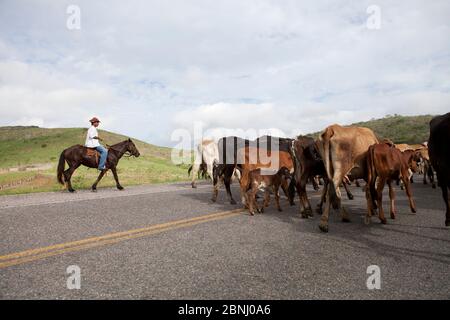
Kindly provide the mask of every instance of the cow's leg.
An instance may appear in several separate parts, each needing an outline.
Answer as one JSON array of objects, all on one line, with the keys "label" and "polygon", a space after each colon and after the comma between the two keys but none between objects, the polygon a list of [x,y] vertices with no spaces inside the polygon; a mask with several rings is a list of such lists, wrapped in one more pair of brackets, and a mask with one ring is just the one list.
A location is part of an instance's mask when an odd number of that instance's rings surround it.
[{"label": "cow's leg", "polygon": [[92,186],[92,191],[95,192],[97,191],[97,186],[100,181],[103,177],[107,171],[108,170],[102,170],[99,175],[97,179],[93,185]]},{"label": "cow's leg", "polygon": [[192,188],[197,188],[196,183],[196,178],[197,178],[199,173],[200,163],[198,163],[194,162],[192,166],[192,175],[191,184]]},{"label": "cow's leg", "polygon": [[112,167],[111,170],[113,174],[116,184],[117,189],[121,190],[125,189],[121,185],[118,178],[117,169],[116,167]]},{"label": "cow's leg", "polygon": [[250,215],[254,216],[254,210],[255,200],[256,202],[255,196],[256,192],[254,192],[254,188],[252,186],[252,189],[246,192],[247,194],[248,202],[248,207]]},{"label": "cow's leg", "polygon": [[434,177],[434,173],[431,165],[429,165],[428,170],[428,175],[431,185],[432,183],[432,188],[435,189],[436,187],[436,185]]},{"label": "cow's leg", "polygon": [[317,209],[316,209],[319,214],[322,214],[323,203],[326,202],[326,197],[328,185],[328,180],[326,179],[325,178],[323,184],[324,186],[322,190],[321,198],[318,204],[317,205]]},{"label": "cow's leg", "polygon": [[241,194],[241,200],[244,207],[248,207],[248,198],[247,193],[249,181],[249,173],[247,172],[243,172],[240,182]]},{"label": "cow's leg", "polygon": [[353,200],[354,198],[353,194],[350,191],[348,187],[347,183],[344,182],[343,185],[347,194],[347,196],[349,200]]},{"label": "cow's leg", "polygon": [[[366,195],[367,207],[367,211],[365,219],[365,224],[370,224],[371,218],[374,212],[373,201],[369,183],[367,184],[366,185],[365,191]],[[371,181],[370,183],[372,183]]]},{"label": "cow's leg", "polygon": [[227,194],[230,202],[230,204],[235,205],[236,203],[236,202],[233,197],[231,191],[231,187],[232,172],[231,175],[229,175],[227,174],[224,178],[224,182],[226,189]]},{"label": "cow's leg", "polygon": [[384,186],[386,182],[386,179],[384,178],[378,177],[378,184],[376,189],[377,191],[377,203],[379,211],[379,218],[382,224],[386,224],[387,222],[386,218],[385,217],[383,208],[382,203],[382,198]]},{"label": "cow's leg", "polygon": [[390,215],[391,219],[395,219],[396,217],[395,199],[395,193],[394,189],[392,185],[392,180],[388,180],[389,193],[390,201]]},{"label": "cow's leg", "polygon": [[446,217],[445,224],[448,228],[450,225],[450,201],[448,193],[448,189],[450,188],[450,181],[440,179],[440,185],[442,190],[442,194],[446,207]]},{"label": "cow's leg", "polygon": [[299,213],[301,214],[302,218],[307,218],[307,215],[305,215],[305,208],[303,200],[303,192],[301,184],[300,179],[296,179],[296,188],[299,199]]},{"label": "cow's leg", "polygon": [[277,208],[279,212],[282,212],[282,209],[280,205],[280,201],[278,200],[280,200],[279,191],[279,186],[274,186],[274,195]]},{"label": "cow's leg", "polygon": [[411,186],[410,182],[408,177],[403,174],[402,175],[402,179],[404,183],[407,196],[408,196],[410,208],[412,213],[416,213],[416,208],[415,203],[412,197]]},{"label": "cow's leg", "polygon": [[217,201],[218,193],[220,187],[223,182],[223,177],[213,177],[213,191],[212,202],[216,202]]},{"label": "cow's leg", "polygon": [[[331,201],[327,201],[325,204],[325,208],[322,214],[319,224],[319,229],[323,232],[328,232],[329,228],[328,225],[329,213],[331,209]],[[330,182],[327,189],[327,191],[328,193],[330,192],[331,184]],[[329,194],[328,195],[328,199],[330,198]]]},{"label": "cow's leg", "polygon": [[270,202],[270,192],[268,188],[266,188],[264,194],[264,198],[263,207],[266,208],[269,206]]},{"label": "cow's leg", "polygon": [[426,185],[427,183],[427,179],[428,167],[425,163],[424,165],[423,174],[423,184]]},{"label": "cow's leg", "polygon": [[312,181],[313,189],[316,191],[320,190],[319,189],[319,185],[316,177],[312,177],[311,179]]}]

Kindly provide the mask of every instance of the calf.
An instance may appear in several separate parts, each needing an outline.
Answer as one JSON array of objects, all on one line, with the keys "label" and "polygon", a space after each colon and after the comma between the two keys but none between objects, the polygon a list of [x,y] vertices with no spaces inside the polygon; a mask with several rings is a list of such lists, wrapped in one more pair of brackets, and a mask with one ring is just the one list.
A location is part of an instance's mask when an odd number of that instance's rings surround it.
[{"label": "calf", "polygon": [[[396,209],[395,208],[395,195],[392,183],[393,180],[401,179],[405,185],[406,193],[408,197],[411,211],[415,214],[416,210],[414,201],[412,198],[408,168],[410,163],[414,160],[414,151],[407,156],[395,147],[384,143],[381,143],[370,146],[367,153],[367,179],[366,196],[368,208],[368,212],[366,218],[366,223],[370,223],[370,218],[376,209],[373,205],[373,201],[376,200],[379,213],[379,218],[382,223],[387,224],[382,205],[382,194],[386,181],[389,187],[390,207],[390,217],[395,220]],[[378,185],[375,185],[378,177]]]},{"label": "calf", "polygon": [[439,186],[441,187],[442,193],[446,208],[446,214],[445,225],[450,227],[450,200],[448,194],[448,190],[450,187],[450,113],[433,118],[430,122],[430,134],[428,144],[430,160],[433,167],[436,171]]},{"label": "calf", "polygon": [[[260,169],[256,169],[251,171],[248,176],[250,183],[248,193],[248,205],[250,214],[254,216],[255,208],[258,213],[264,213],[264,207],[268,207],[270,200],[270,188],[272,188],[275,197],[275,201],[277,206],[278,211],[282,211],[279,201],[279,191],[280,186],[288,187],[291,179],[291,175],[289,171],[286,167],[283,167],[274,174],[261,174],[265,172]],[[256,193],[260,190],[265,193],[263,205],[259,209],[256,199]]]},{"label": "calf", "polygon": [[[248,206],[248,197],[247,192],[249,184],[249,173],[256,169],[263,169],[278,170],[283,167],[289,168],[290,172],[294,172],[294,165],[292,157],[288,151],[270,151],[266,149],[251,147],[246,147],[238,150],[237,157],[236,168],[240,168],[241,174],[240,182],[242,203],[246,206]],[[290,202],[293,201],[287,193]]]}]

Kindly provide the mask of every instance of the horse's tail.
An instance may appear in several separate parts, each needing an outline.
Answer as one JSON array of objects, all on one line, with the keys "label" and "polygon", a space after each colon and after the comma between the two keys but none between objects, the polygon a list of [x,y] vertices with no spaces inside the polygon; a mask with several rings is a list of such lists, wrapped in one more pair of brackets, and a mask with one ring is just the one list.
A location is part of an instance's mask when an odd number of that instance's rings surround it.
[{"label": "horse's tail", "polygon": [[64,185],[64,179],[63,174],[65,167],[65,157],[64,155],[65,151],[63,151],[60,156],[60,157],[57,169],[57,179],[60,184]]},{"label": "horse's tail", "polygon": [[191,165],[188,169],[188,177],[189,177],[193,168],[193,165]]}]

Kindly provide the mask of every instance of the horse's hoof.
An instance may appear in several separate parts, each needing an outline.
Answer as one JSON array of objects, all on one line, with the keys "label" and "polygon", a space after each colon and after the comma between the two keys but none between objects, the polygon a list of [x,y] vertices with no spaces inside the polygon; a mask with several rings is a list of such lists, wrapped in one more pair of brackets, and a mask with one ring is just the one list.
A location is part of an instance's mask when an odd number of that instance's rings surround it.
[{"label": "horse's hoof", "polygon": [[354,196],[351,194],[349,194],[348,197],[349,200],[354,200]]},{"label": "horse's hoof", "polygon": [[341,221],[342,219],[342,222],[346,223],[350,223],[352,221],[347,217],[342,217]]},{"label": "horse's hoof", "polygon": [[[235,200],[233,198],[230,202],[230,204],[235,205],[237,204]],[[215,202],[215,201],[214,200],[214,202]]]},{"label": "horse's hoof", "polygon": [[196,188],[198,187],[194,184],[191,184],[191,187],[195,189]]},{"label": "horse's hoof", "polygon": [[381,223],[383,224],[387,224],[387,222],[386,218],[382,219],[380,218]]},{"label": "horse's hoof", "polygon": [[278,208],[278,211],[280,212],[284,211],[280,208]]},{"label": "horse's hoof", "polygon": [[71,189],[67,190],[71,193],[75,193],[77,191],[73,189]]},{"label": "horse's hoof", "polygon": [[303,212],[301,214],[301,218],[304,219],[308,219],[308,215]]},{"label": "horse's hoof", "polygon": [[322,232],[327,233],[329,229],[328,227],[328,223],[322,222],[319,223],[319,228]]},{"label": "horse's hoof", "polygon": [[119,187],[117,188],[119,191],[123,191],[124,189],[124,187]]},{"label": "horse's hoof", "polygon": [[96,193],[97,191],[97,189],[92,189],[92,192]]},{"label": "horse's hoof", "polygon": [[445,222],[445,226],[448,227],[450,227],[450,220],[446,220]]},{"label": "horse's hoof", "polygon": [[211,200],[214,204],[216,201],[216,199],[212,198]]},{"label": "horse's hoof", "polygon": [[396,218],[395,214],[390,213],[392,214],[390,214],[391,219],[395,220]]},{"label": "horse's hoof", "polygon": [[432,184],[432,188],[435,189],[436,189],[436,184]]}]

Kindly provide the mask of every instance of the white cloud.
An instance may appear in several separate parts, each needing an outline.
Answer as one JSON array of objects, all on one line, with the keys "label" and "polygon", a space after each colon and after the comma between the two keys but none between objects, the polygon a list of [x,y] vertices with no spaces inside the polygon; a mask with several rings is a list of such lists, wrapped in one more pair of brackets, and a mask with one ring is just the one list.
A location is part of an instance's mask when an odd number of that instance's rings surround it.
[{"label": "white cloud", "polygon": [[344,0],[336,1],[261,0],[257,1],[211,1],[207,0],[133,1],[126,5],[119,1],[75,1],[81,10],[81,31],[71,31],[66,28],[66,7],[74,2],[44,0],[37,2],[15,1],[0,1],[0,125],[17,124],[37,124],[45,126],[84,126],[88,117],[95,115],[104,118],[104,128],[165,145],[170,144],[170,132],[179,127],[191,128],[193,121],[201,120],[207,128],[277,129],[279,134],[305,133],[318,130],[333,122],[348,123],[396,113],[408,114],[441,113],[450,110],[450,21],[450,3],[444,0],[426,1],[378,1],[382,15],[382,27],[379,31],[366,29],[367,8],[373,2]]}]

